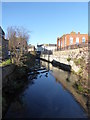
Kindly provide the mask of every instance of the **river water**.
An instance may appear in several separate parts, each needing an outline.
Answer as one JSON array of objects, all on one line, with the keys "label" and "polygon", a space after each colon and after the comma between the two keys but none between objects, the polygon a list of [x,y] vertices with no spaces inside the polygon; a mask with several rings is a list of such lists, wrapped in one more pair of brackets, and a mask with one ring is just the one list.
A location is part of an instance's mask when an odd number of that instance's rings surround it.
[{"label": "river water", "polygon": [[[71,93],[67,90],[71,89],[75,95],[75,92],[71,86],[74,80],[73,79],[77,80],[76,79],[78,78],[66,72],[52,66],[52,65],[45,62],[42,62],[40,66],[38,66],[42,69],[37,69],[38,73],[31,81],[32,72],[30,72],[30,76],[28,78],[29,82],[30,81],[26,87],[12,102],[5,116],[5,118],[44,118],[87,118],[87,115],[83,108],[75,99]],[[83,105],[86,99],[79,95],[78,98],[78,99],[82,100],[83,99],[82,103]],[[66,81],[67,77],[69,78],[68,81]],[[64,82],[61,82],[62,81]],[[77,97],[77,94],[76,95]]]}]

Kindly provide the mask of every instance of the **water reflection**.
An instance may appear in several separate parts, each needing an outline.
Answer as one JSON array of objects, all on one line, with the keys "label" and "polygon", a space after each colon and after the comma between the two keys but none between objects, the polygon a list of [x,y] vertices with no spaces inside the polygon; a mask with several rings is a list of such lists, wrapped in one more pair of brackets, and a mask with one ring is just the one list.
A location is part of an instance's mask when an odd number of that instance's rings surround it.
[{"label": "water reflection", "polygon": [[43,62],[43,61],[40,63],[48,69],[48,65],[49,65],[50,71],[54,71],[52,73],[56,79],[56,82],[58,82],[63,85],[64,89],[66,89],[70,91],[75,97],[78,102],[80,102],[80,104],[85,108],[83,109],[88,110],[87,107],[86,102],[87,104],[87,98],[84,96],[78,93],[77,92],[77,91],[73,86],[75,82],[76,81],[80,80],[80,76],[74,75],[73,73],[64,71],[60,69],[59,69],[56,67],[52,66],[52,64],[48,64],[47,62]]},{"label": "water reflection", "polygon": [[[85,118],[87,117],[85,112],[82,108],[75,100],[71,94],[67,91],[67,86],[71,89],[73,90],[71,86],[74,80],[71,79],[74,78],[71,73],[65,72],[52,66],[53,65],[43,62],[39,65],[42,66],[42,67],[36,68],[39,73],[34,75],[37,77],[31,77],[34,76],[30,74],[29,78],[30,80],[30,84],[28,84],[28,87],[23,91],[22,91],[20,95],[16,97],[16,99],[12,102],[6,115],[5,118]],[[67,77],[70,81],[71,82],[67,82]],[[44,65],[47,69],[47,71],[44,67],[43,68]]]}]

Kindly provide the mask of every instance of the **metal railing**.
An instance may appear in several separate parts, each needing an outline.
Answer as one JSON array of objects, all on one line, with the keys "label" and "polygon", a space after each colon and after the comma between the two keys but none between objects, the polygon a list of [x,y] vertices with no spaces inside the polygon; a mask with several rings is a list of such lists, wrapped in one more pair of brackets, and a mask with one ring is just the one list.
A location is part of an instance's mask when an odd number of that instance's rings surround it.
[{"label": "metal railing", "polygon": [[79,48],[88,47],[88,42],[85,43],[77,44],[76,44],[63,47],[59,48],[56,49],[58,50],[64,50],[75,49]]}]

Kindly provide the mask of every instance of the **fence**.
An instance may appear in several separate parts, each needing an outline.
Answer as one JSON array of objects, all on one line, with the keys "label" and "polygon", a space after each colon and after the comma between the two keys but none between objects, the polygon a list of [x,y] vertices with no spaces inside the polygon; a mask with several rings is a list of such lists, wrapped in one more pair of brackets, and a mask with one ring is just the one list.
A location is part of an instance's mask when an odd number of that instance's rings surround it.
[{"label": "fence", "polygon": [[76,44],[63,47],[59,48],[56,49],[58,50],[64,50],[75,49],[84,47],[88,47],[88,43],[82,43],[80,44]]}]

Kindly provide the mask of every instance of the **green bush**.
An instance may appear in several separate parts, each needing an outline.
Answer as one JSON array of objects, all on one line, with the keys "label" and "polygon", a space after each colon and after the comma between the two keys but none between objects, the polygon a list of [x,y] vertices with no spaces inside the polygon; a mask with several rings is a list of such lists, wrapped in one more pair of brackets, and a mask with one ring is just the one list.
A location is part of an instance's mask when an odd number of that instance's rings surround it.
[{"label": "green bush", "polygon": [[71,58],[67,58],[67,61],[70,62]]},{"label": "green bush", "polygon": [[80,85],[78,85],[78,90],[81,92],[83,92],[83,87]]},{"label": "green bush", "polygon": [[9,59],[5,61],[2,61],[2,63],[0,63],[0,66],[3,66],[11,64],[11,60]]}]

